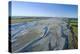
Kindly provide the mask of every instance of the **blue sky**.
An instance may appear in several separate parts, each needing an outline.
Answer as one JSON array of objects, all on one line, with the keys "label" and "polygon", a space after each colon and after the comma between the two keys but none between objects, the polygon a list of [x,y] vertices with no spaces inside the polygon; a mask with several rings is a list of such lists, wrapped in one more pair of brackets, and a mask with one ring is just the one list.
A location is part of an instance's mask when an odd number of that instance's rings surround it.
[{"label": "blue sky", "polygon": [[12,9],[11,15],[12,13],[12,16],[38,16],[51,17],[70,17],[77,18],[78,16],[78,6],[76,5],[68,5],[60,4],[56,4],[42,3],[37,3],[27,2],[13,1],[12,4],[11,8],[12,6],[11,10]]}]

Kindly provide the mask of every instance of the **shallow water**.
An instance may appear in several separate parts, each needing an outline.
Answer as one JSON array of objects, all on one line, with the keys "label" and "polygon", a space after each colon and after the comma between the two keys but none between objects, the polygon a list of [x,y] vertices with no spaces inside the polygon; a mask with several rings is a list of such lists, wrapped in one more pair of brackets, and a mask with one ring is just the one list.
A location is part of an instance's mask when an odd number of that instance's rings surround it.
[{"label": "shallow water", "polygon": [[12,45],[12,51],[15,52],[20,52],[35,51],[42,51],[45,50],[43,51],[48,50],[57,50],[61,49],[68,48],[68,38],[69,34],[68,36],[69,32],[69,29],[67,27],[67,23],[65,22],[61,19],[50,19],[46,20],[42,20],[30,22],[25,22],[13,24],[11,26],[11,37],[12,41],[11,39]]}]

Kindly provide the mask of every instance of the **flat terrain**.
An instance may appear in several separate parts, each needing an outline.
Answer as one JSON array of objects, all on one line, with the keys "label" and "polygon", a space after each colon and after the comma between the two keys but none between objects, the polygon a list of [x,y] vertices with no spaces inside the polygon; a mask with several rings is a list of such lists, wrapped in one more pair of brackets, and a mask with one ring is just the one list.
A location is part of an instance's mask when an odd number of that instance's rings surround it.
[{"label": "flat terrain", "polygon": [[11,22],[12,24],[16,23],[25,22],[29,22],[33,20],[31,19],[12,19]]},{"label": "flat terrain", "polygon": [[22,19],[18,18],[14,18],[16,19],[11,19],[11,33],[12,31],[11,35],[12,33],[11,37],[12,41],[11,39],[12,45],[12,51],[15,52],[23,52],[27,51],[25,52],[30,51],[41,51],[50,50],[54,50],[69,49],[77,49],[78,47],[78,24],[77,19],[72,18],[72,19],[67,18],[69,19],[58,18],[54,18],[42,19],[38,18],[40,19],[36,18],[38,19],[30,18],[31,19],[27,18]]},{"label": "flat terrain", "polygon": [[69,22],[68,22],[71,30],[69,40],[70,38],[70,42],[69,47],[72,48],[76,48],[77,50],[78,46],[78,19],[69,19]]}]

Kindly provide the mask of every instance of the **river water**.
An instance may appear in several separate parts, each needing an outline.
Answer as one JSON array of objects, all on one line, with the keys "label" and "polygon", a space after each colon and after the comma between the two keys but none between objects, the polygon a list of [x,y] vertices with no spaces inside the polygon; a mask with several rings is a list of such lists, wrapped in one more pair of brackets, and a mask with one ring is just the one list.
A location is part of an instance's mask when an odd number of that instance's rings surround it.
[{"label": "river water", "polygon": [[67,49],[68,47],[68,38],[70,30],[67,28],[67,23],[61,19],[57,19],[53,18],[55,19],[50,19],[35,21],[29,22],[25,22],[13,24],[11,24],[11,38],[12,48],[12,52],[22,52],[37,51],[41,51],[54,50],[58,50]]}]

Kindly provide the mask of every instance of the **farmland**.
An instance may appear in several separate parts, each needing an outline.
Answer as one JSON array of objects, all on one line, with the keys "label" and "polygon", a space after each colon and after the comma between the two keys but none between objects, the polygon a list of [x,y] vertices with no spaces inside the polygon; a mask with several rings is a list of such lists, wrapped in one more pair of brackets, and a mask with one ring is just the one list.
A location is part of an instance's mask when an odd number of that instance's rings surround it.
[{"label": "farmland", "polygon": [[70,38],[70,46],[68,47],[73,48],[78,48],[78,19],[69,19],[68,25],[69,24],[71,30],[69,40]]}]

